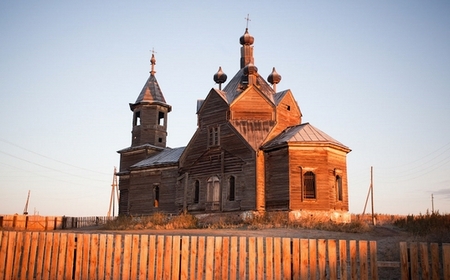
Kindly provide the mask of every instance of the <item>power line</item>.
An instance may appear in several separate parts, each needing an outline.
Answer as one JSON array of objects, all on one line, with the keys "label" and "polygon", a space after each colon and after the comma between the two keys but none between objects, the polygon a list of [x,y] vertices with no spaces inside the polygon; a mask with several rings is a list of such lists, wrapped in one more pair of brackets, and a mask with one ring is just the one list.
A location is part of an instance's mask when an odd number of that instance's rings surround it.
[{"label": "power line", "polygon": [[88,169],[70,164],[65,162],[60,161],[44,155],[33,151],[26,148],[20,146],[4,139],[1,139],[0,137],[0,141],[16,147],[26,151],[37,155],[53,161],[72,167],[87,171],[104,175],[111,175],[106,173],[94,170]]}]

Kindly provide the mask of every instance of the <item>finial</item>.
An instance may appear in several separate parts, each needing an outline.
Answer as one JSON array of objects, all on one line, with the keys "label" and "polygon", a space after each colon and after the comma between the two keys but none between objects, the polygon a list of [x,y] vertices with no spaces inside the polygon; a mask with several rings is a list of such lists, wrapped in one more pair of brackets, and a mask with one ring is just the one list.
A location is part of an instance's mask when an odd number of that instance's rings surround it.
[{"label": "finial", "polygon": [[153,75],[156,73],[155,69],[154,69],[156,64],[156,60],[154,55],[156,52],[155,53],[154,48],[152,48],[152,56],[150,60],[151,64],[151,69],[150,74]]},{"label": "finial", "polygon": [[221,67],[219,67],[219,69],[217,73],[213,76],[213,80],[217,83],[219,84],[219,90],[221,90],[221,84],[225,82],[227,80],[227,76],[223,71]]},{"label": "finial", "polygon": [[268,77],[267,79],[269,83],[270,83],[273,85],[273,89],[276,93],[276,86],[281,80],[281,75],[276,72],[275,67],[273,67],[273,69],[271,73]]},{"label": "finial", "polygon": [[248,29],[249,20],[250,21],[251,21],[249,17],[249,15],[248,13],[246,18],[243,19],[246,19],[246,28]]}]

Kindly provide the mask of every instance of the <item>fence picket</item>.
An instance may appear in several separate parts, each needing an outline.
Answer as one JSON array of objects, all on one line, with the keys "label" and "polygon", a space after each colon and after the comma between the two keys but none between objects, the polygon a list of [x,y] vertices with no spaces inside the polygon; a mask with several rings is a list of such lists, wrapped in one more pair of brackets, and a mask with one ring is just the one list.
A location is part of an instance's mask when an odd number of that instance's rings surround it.
[{"label": "fence picket", "polygon": [[359,256],[360,270],[360,274],[359,276],[361,280],[367,280],[368,278],[368,266],[367,259],[368,255],[367,250],[367,241],[359,241]]},{"label": "fence picket", "polygon": [[229,250],[230,246],[229,241],[230,243],[230,238],[228,237],[223,237],[222,242],[222,253],[221,251],[222,257],[222,265],[221,263],[222,269],[222,279],[229,279]]},{"label": "fence picket", "polygon": [[114,250],[113,269],[112,277],[114,280],[114,277],[119,277],[119,279],[121,274],[122,256],[122,236],[120,235],[116,235],[114,239]]},{"label": "fence picket", "polygon": [[89,279],[97,279],[97,274],[98,266],[97,268],[98,260],[98,253],[99,249],[98,247],[99,243],[99,239],[98,234],[92,234],[90,239],[89,256]]},{"label": "fence picket", "polygon": [[21,280],[25,280],[27,276],[27,270],[31,270],[31,268],[29,265],[29,261],[31,245],[31,237],[32,233],[30,232],[25,232],[24,237],[23,256],[21,264],[21,268],[19,272]]},{"label": "fence picket", "polygon": [[244,237],[240,237],[239,240],[239,279],[246,279],[246,270],[247,264],[246,266],[247,258],[247,253],[246,238]]},{"label": "fence picket", "polygon": [[140,246],[138,250],[139,258],[139,262],[138,273],[139,279],[148,279],[147,276],[148,259],[149,253],[149,236],[147,235],[141,235],[140,238]]},{"label": "fence picket", "polygon": [[98,248],[99,246],[98,253],[98,266],[97,264],[98,270],[98,279],[105,279],[105,273],[106,253],[106,247],[107,249],[106,240],[106,235],[104,234],[100,234],[99,237],[99,243]]},{"label": "fence picket", "polygon": [[[60,233],[54,233],[53,236],[52,247],[52,251],[50,263],[55,263],[57,264],[59,260],[58,261],[59,256],[58,255],[60,243]],[[50,279],[56,279],[57,271],[57,265],[50,265]]]},{"label": "fence picket", "polygon": [[196,279],[203,279],[204,274],[204,270],[205,266],[204,267],[205,257],[205,240],[206,240],[204,236],[200,236],[199,238],[198,236],[198,249],[197,268],[197,278],[193,278]]},{"label": "fence picket", "polygon": [[446,279],[450,279],[450,243],[446,244],[444,244],[442,245],[443,257],[443,278]]},{"label": "fence picket", "polygon": [[418,250],[417,243],[415,242],[411,243],[410,244],[410,252],[409,256],[410,260],[409,259],[410,265],[410,273],[411,280],[417,280],[419,267],[418,260]]},{"label": "fence picket", "polygon": [[165,241],[164,259],[163,278],[166,279],[171,279],[171,260],[172,254],[171,256],[170,252],[172,248],[172,236],[165,236]]},{"label": "fence picket", "polygon": [[20,268],[21,267],[20,263],[21,259],[23,256],[23,247],[24,233],[22,232],[17,232],[16,240],[15,244],[16,242],[14,253],[14,258],[13,265],[14,265],[12,274],[13,278],[12,276],[13,279],[18,279],[19,278]]},{"label": "fence picket", "polygon": [[181,242],[180,236],[173,236],[172,239],[172,269],[171,274],[172,279],[179,279],[180,265],[180,259],[181,255],[180,248],[181,245],[180,240]]},{"label": "fence picket", "polygon": [[151,235],[149,238],[149,242],[148,249],[149,253],[148,260],[148,279],[157,279],[155,275],[156,271],[155,269],[156,265],[157,244],[157,240],[155,235]]},{"label": "fence picket", "polygon": [[138,270],[140,247],[140,235],[135,234],[133,235],[132,236],[132,242],[131,259],[130,257],[131,263],[131,271],[130,278],[135,278],[138,274]]},{"label": "fence picket", "polygon": [[229,274],[230,276],[230,280],[236,280],[237,269],[238,263],[238,239],[236,236],[232,236],[234,237],[231,237],[230,248],[231,246],[230,259],[230,270]]},{"label": "fence picket", "polygon": [[300,277],[300,242],[299,238],[293,238],[292,241],[292,275],[293,279],[299,279]]},{"label": "fence picket", "polygon": [[[254,260],[257,261],[257,279],[259,280],[263,280],[264,278],[264,253],[264,238],[262,237],[257,237],[257,258]],[[224,277],[224,279],[228,279],[228,277]]]},{"label": "fence picket", "polygon": [[319,239],[318,242],[317,250],[318,256],[318,264],[319,274],[319,278],[325,280],[326,278],[326,240],[324,239]]},{"label": "fence picket", "polygon": [[[36,278],[34,276],[35,274],[34,270],[36,266],[36,259],[37,251],[39,236],[39,232],[32,232],[31,239],[31,245],[30,249],[29,262],[28,261],[29,267],[27,273],[27,274],[24,279],[32,279]],[[3,263],[0,261],[0,270]],[[0,274],[0,279],[2,279],[1,276]],[[1,260],[1,256],[0,259]]]},{"label": "fence picket", "polygon": [[50,280],[51,260],[51,256],[53,241],[54,234],[52,233],[46,233],[47,237],[46,238],[45,250],[44,255],[44,267],[42,277],[43,280]]},{"label": "fence picket", "polygon": [[206,239],[206,252],[205,271],[205,279],[208,280],[212,280],[213,278],[214,252],[214,241],[215,241],[213,236],[208,236]]},{"label": "fence picket", "polygon": [[105,272],[104,277],[105,275],[105,280],[111,280],[112,278],[112,271],[113,263],[114,245],[113,247],[114,241],[114,235],[111,234],[107,234],[106,237],[106,247],[105,266]]},{"label": "fence picket", "polygon": [[76,246],[75,239],[76,237],[74,233],[68,233],[67,236],[66,256],[64,277],[61,279],[73,279],[73,273],[75,257],[75,250]]},{"label": "fence picket", "polygon": [[216,237],[215,238],[214,257],[214,279],[218,280],[222,279],[221,272],[222,258],[221,254],[222,248],[222,237],[218,236]]},{"label": "fence picket", "polygon": [[347,280],[347,274],[348,276],[347,269],[347,244],[346,240],[339,240],[339,254],[340,278],[342,280]]},{"label": "fence picket", "polygon": [[281,252],[281,238],[277,237],[276,237],[273,239],[274,243],[273,251],[274,265],[274,279],[280,280],[282,275],[282,271]]},{"label": "fence picket", "polygon": [[405,242],[400,242],[399,247],[400,245],[400,254],[401,272],[401,278],[402,280],[406,280],[409,279],[409,271],[408,258],[407,243]]},{"label": "fence picket", "polygon": [[336,240],[328,240],[327,245],[328,256],[329,274],[329,279],[336,280],[337,278],[337,259]]},{"label": "fence picket", "polygon": [[314,239],[309,239],[309,254],[310,274],[310,278],[315,279],[316,279],[317,275],[317,268],[318,264],[317,257],[317,241]]},{"label": "fence picket", "polygon": [[375,280],[378,279],[378,270],[377,249],[377,245],[376,241],[371,241],[369,242],[370,252],[370,263],[371,279]]},{"label": "fence picket", "polygon": [[198,246],[197,241],[198,240],[197,236],[192,236],[190,239],[190,258],[189,275],[189,279],[196,279],[196,274],[197,268],[196,266],[198,257],[199,257],[197,246]]},{"label": "fence picket", "polygon": [[182,237],[181,246],[182,250],[181,255],[180,275],[180,280],[187,280],[189,275],[189,256],[190,248],[189,244],[190,240],[189,241],[189,236],[184,236]]},{"label": "fence picket", "polygon": [[58,253],[58,261],[56,273],[56,278],[54,279],[59,279],[63,280],[64,279],[65,267],[67,266],[66,261],[67,246],[68,240],[67,241],[68,235],[66,234],[61,234],[60,237],[60,241]]},{"label": "fence picket", "polygon": [[256,238],[254,237],[249,237],[248,240],[248,277],[247,279],[251,280],[255,280],[256,278]]},{"label": "fence picket", "polygon": [[305,280],[305,279],[309,279],[308,271],[309,263],[309,240],[307,239],[301,239],[300,242],[300,279]]},{"label": "fence picket", "polygon": [[265,255],[265,263],[266,275],[266,279],[272,279],[274,278],[273,273],[273,237],[266,237],[265,240],[265,245],[266,243],[265,250],[266,250]]}]

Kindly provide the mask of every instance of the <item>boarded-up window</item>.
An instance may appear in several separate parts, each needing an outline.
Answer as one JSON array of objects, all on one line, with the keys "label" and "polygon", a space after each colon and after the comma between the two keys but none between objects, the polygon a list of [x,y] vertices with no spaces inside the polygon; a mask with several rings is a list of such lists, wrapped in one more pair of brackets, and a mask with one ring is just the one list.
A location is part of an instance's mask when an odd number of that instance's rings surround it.
[{"label": "boarded-up window", "polygon": [[307,199],[316,199],[316,190],[315,175],[313,172],[309,171],[304,174],[304,198]]},{"label": "boarded-up window", "polygon": [[235,177],[233,176],[232,175],[229,179],[229,201],[235,201]]},{"label": "boarded-up window", "polygon": [[199,202],[200,185],[199,181],[197,180],[195,181],[194,190],[194,204],[198,204]]},{"label": "boarded-up window", "polygon": [[341,176],[337,175],[336,178],[336,191],[337,199],[338,201],[342,201],[343,199],[342,181],[342,180]]},{"label": "boarded-up window", "polygon": [[157,185],[153,187],[153,205],[155,208],[159,207],[159,191],[160,193],[159,186]]}]

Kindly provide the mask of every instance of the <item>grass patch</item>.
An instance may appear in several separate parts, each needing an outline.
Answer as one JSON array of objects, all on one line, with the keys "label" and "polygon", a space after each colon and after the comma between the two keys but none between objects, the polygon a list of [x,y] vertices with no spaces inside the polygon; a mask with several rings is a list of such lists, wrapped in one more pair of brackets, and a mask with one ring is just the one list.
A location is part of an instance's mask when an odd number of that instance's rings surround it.
[{"label": "grass patch", "polygon": [[188,214],[184,214],[176,216],[170,216],[164,213],[158,212],[148,216],[120,216],[113,220],[108,221],[103,228],[109,230],[119,230],[142,229],[187,229],[198,228],[198,220],[195,216]]},{"label": "grass patch", "polygon": [[438,212],[431,213],[431,214],[427,212],[426,214],[413,215],[409,215],[403,218],[397,219],[394,223],[394,225],[405,230],[406,231],[420,237],[426,237],[427,240],[431,242],[450,242],[450,214],[441,214]]}]

